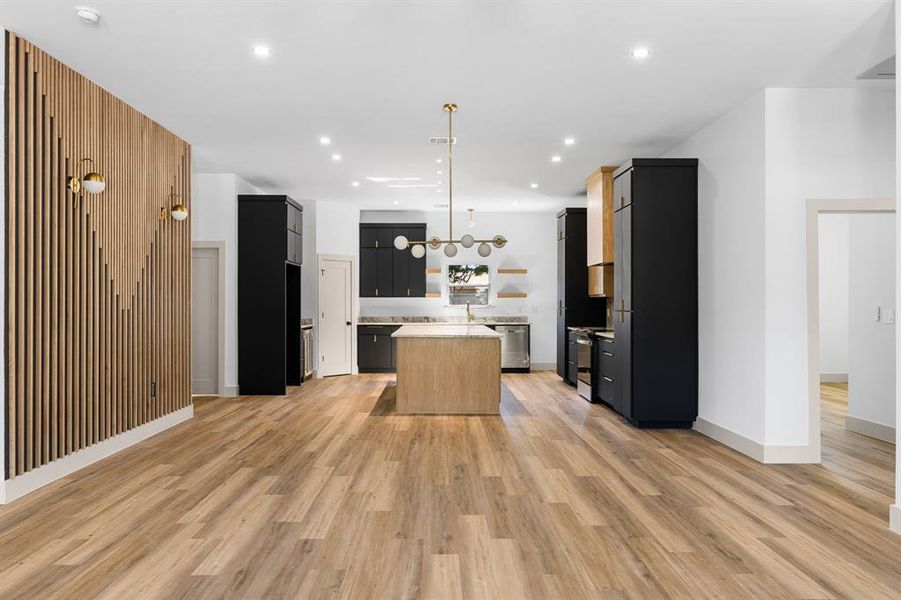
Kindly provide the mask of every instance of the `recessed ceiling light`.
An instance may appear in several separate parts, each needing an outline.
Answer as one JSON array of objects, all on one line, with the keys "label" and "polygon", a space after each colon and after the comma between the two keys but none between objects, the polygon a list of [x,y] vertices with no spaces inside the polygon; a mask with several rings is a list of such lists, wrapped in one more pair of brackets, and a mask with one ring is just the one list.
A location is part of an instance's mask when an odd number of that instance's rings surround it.
[{"label": "recessed ceiling light", "polygon": [[439,170],[437,171],[436,172],[437,175],[442,175],[443,173],[443,171]]},{"label": "recessed ceiling light", "polygon": [[360,182],[358,181],[354,181],[350,184],[354,187],[358,187],[360,186]]},{"label": "recessed ceiling light", "polygon": [[395,200],[393,203],[395,206],[398,205],[399,205],[399,201]]},{"label": "recessed ceiling light", "polygon": [[436,163],[440,164],[442,163],[442,159],[438,158],[437,160],[436,158]]},{"label": "recessed ceiling light", "polygon": [[340,161],[342,160],[342,156],[340,154],[336,153],[335,153],[331,155],[331,160],[334,161]]},{"label": "recessed ceiling light", "polygon": [[537,189],[539,187],[538,184],[539,183],[531,183],[530,186],[533,189]]},{"label": "recessed ceiling light", "polygon": [[518,204],[518,201],[514,200],[512,201],[512,205],[514,205],[514,206]]},{"label": "recessed ceiling light", "polygon": [[576,142],[575,138],[569,137],[563,139],[563,141],[564,145],[569,146],[573,146]]},{"label": "recessed ceiling light", "polygon": [[555,155],[551,157],[551,162],[557,163],[561,162],[562,158],[558,155]]},{"label": "recessed ceiling light", "polygon": [[635,47],[631,52],[631,56],[636,59],[642,60],[648,58],[650,54],[650,50],[646,47]]},{"label": "recessed ceiling light", "polygon": [[81,6],[74,9],[76,14],[84,23],[93,25],[98,23],[100,19],[100,14],[94,9],[89,7]]},{"label": "recessed ceiling light", "polygon": [[271,54],[271,50],[268,46],[264,45],[258,45],[260,44],[252,46],[252,52],[255,56],[260,57],[267,57]]},{"label": "recessed ceiling light", "polygon": [[326,146],[331,144],[331,140],[330,137],[325,136],[321,136],[319,139],[319,143],[322,145]]}]

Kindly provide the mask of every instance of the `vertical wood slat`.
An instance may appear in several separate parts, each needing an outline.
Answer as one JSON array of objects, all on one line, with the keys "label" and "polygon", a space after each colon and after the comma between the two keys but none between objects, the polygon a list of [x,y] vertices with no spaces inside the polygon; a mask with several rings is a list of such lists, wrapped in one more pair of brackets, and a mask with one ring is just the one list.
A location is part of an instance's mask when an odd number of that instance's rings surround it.
[{"label": "vertical wood slat", "polygon": [[[5,249],[6,253],[6,274],[7,298],[6,331],[10,341],[7,345],[7,362],[4,366],[7,394],[5,422],[8,431],[15,432],[18,417],[16,400],[18,396],[16,372],[17,353],[15,331],[16,327],[15,320],[18,311],[16,302],[17,286],[17,257],[18,177],[17,153],[8,150],[6,168],[7,188],[6,217],[7,237]],[[7,69],[6,102],[5,129],[10,150],[18,148],[19,132],[16,116],[18,112],[18,62],[16,38],[12,35],[6,34]],[[4,466],[4,477],[7,478],[15,474],[18,457],[18,449],[16,443],[9,443],[6,448],[6,462]]]},{"label": "vertical wood slat", "polygon": [[[6,477],[13,477],[188,405],[190,401],[190,223],[158,220],[169,190],[178,193],[182,202],[189,204],[190,148],[185,142],[14,34],[7,34],[7,216],[7,352]],[[107,191],[101,195],[84,194],[76,200],[65,188],[66,178],[77,173],[81,157],[90,157],[107,179]],[[150,397],[150,383],[156,383],[156,396]]]}]

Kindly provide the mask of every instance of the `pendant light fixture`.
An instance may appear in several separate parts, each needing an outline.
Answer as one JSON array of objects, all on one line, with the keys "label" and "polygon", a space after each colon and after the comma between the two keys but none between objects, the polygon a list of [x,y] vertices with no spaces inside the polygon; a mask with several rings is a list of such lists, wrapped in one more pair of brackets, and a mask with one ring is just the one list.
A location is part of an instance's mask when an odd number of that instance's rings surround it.
[{"label": "pendant light fixture", "polygon": [[[457,241],[453,236],[453,148],[455,141],[453,129],[453,115],[457,110],[457,105],[452,103],[443,104],[443,109],[448,115],[448,136],[446,142],[448,146],[448,156],[447,160],[448,172],[448,200],[449,224],[448,239],[442,240],[437,236],[433,236],[427,240],[417,241],[411,241],[402,235],[395,237],[394,246],[399,250],[411,249],[411,254],[416,258],[422,258],[425,254],[425,245],[435,251],[444,244],[444,254],[449,258],[455,257],[458,251],[457,244],[467,249],[479,244],[477,251],[481,257],[486,257],[490,255],[492,246],[499,249],[504,247],[508,241],[501,235],[496,235],[490,239],[475,239],[471,234],[465,234]],[[469,209],[471,227],[474,226],[473,209]]]}]

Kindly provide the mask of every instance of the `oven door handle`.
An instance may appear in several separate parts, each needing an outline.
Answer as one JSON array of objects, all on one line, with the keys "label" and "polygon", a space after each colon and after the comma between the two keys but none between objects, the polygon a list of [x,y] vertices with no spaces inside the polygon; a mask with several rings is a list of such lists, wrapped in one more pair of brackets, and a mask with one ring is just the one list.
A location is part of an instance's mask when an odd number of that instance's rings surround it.
[{"label": "oven door handle", "polygon": [[592,346],[592,342],[589,340],[579,338],[576,340],[577,344],[589,346]]}]

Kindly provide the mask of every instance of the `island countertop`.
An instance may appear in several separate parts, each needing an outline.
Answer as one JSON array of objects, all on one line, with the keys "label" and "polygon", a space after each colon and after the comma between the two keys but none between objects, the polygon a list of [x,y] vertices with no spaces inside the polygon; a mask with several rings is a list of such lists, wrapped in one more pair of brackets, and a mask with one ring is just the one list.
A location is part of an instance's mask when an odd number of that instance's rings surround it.
[{"label": "island countertop", "polygon": [[396,338],[502,338],[501,334],[483,325],[477,324],[435,324],[418,323],[404,325],[390,335]]}]

